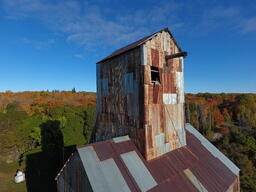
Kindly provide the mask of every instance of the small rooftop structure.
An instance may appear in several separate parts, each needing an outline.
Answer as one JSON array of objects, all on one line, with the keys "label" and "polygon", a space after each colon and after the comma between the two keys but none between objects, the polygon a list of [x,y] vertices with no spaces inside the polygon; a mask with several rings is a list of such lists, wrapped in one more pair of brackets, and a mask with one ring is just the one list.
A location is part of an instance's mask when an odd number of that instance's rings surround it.
[{"label": "small rooftop structure", "polygon": [[184,123],[184,97],[183,74],[184,68],[183,59],[187,54],[181,50],[168,29],[164,29],[114,52],[97,63],[97,119],[92,138],[92,143],[84,146],[77,147],[77,151],[73,153],[56,178],[58,192],[70,191],[119,192],[160,191],[169,192],[173,191],[184,192],[192,191],[209,192],[213,191],[220,192],[239,192],[239,169],[225,156],[206,139],[194,128],[189,124]]}]

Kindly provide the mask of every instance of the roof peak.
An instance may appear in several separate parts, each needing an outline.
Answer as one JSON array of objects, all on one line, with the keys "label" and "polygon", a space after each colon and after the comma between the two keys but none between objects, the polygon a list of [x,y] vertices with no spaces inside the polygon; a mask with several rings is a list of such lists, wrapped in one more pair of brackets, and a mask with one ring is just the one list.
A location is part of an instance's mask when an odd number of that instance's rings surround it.
[{"label": "roof peak", "polygon": [[178,48],[180,52],[181,51],[182,51],[180,47],[178,45],[173,36],[168,27],[164,28],[156,32],[155,32],[150,35],[144,37],[125,46],[121,48],[116,50],[106,57],[96,63],[98,64],[107,60],[114,57],[126,52],[137,47],[141,45],[150,39],[157,34],[164,31],[169,33],[171,37]]}]

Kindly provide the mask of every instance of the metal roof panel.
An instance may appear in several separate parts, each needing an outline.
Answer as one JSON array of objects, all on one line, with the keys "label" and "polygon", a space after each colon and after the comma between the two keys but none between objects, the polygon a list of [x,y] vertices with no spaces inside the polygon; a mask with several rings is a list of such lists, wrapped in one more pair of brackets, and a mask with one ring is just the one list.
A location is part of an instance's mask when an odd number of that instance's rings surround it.
[{"label": "metal roof panel", "polygon": [[155,180],[141,159],[135,151],[131,151],[131,152],[121,154],[121,157],[129,171],[132,176],[135,180],[137,184],[140,188],[142,192],[145,192],[157,185],[156,181]]},{"label": "metal roof panel", "polygon": [[101,63],[109,59],[119,55],[126,52],[139,46],[146,42],[146,41],[150,39],[155,35],[160,32],[165,31],[169,33],[175,44],[178,48],[180,52],[182,52],[181,48],[180,48],[175,39],[174,39],[172,34],[168,28],[165,28],[148,36],[142,38],[130,44],[115,51],[106,57],[101,60],[97,62],[98,63],[96,64]]}]

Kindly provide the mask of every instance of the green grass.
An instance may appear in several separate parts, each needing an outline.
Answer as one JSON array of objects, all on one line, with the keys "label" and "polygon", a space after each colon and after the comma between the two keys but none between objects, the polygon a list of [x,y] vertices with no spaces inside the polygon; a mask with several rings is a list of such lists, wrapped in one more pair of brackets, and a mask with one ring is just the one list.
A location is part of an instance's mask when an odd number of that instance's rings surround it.
[{"label": "green grass", "polygon": [[18,161],[14,162],[9,164],[3,161],[0,161],[0,192],[27,192],[26,181],[25,181],[21,183],[17,184],[13,182],[14,176],[16,172],[17,169],[20,169],[25,170],[26,164],[26,159],[27,155],[28,155],[40,152],[41,150],[41,148],[39,147],[35,149],[26,153],[25,152],[24,158],[20,167]]},{"label": "green grass", "polygon": [[0,162],[0,191],[3,192],[25,192],[27,191],[26,186],[26,182],[24,182],[17,184],[13,182],[14,176],[16,172],[16,171],[19,167],[18,162],[13,162],[15,163],[8,164],[4,162]]}]

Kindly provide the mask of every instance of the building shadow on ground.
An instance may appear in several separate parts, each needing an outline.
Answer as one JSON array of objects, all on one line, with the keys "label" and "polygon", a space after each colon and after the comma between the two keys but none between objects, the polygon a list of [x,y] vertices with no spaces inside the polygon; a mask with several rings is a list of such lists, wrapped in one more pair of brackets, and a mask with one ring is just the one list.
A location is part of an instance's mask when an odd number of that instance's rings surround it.
[{"label": "building shadow on ground", "polygon": [[26,155],[26,184],[28,192],[53,192],[57,191],[56,186],[55,178],[57,174],[60,170],[65,162],[72,152],[74,152],[76,147],[72,146],[64,147],[63,142],[63,136],[60,127],[60,122],[57,120],[49,120],[40,125],[41,131],[41,138],[42,152]]}]

